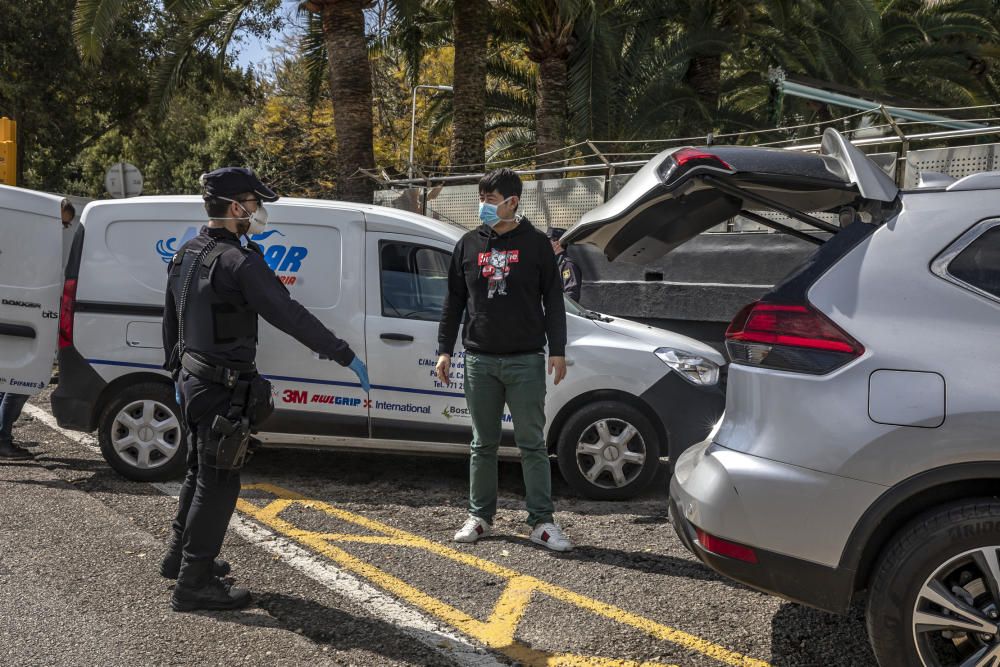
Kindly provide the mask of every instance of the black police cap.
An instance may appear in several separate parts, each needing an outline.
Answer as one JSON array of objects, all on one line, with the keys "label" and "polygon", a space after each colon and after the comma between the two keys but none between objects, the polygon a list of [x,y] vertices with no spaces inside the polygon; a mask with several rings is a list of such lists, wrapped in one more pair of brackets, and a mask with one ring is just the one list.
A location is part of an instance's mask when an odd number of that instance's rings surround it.
[{"label": "black police cap", "polygon": [[559,240],[566,230],[561,228],[550,227],[547,231],[547,235],[549,239],[554,240]]},{"label": "black police cap", "polygon": [[244,193],[254,193],[262,200],[268,202],[276,201],[279,197],[276,193],[262,183],[252,170],[240,167],[224,167],[202,175],[200,180],[205,192],[204,197],[207,199],[215,197],[231,197]]}]

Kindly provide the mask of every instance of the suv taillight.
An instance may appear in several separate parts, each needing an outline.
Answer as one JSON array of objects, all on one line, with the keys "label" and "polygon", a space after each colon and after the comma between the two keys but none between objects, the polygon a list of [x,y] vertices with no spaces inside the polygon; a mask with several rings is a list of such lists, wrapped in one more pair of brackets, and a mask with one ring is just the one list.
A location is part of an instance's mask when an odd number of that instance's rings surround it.
[{"label": "suv taillight", "polygon": [[73,335],[75,304],[77,287],[77,279],[67,279],[64,283],[64,288],[61,303],[59,325],[59,332],[58,345],[60,349],[73,346]]},{"label": "suv taillight", "polygon": [[658,167],[659,175],[662,182],[669,185],[679,179],[690,170],[697,167],[708,168],[719,172],[734,173],[733,167],[715,154],[702,149],[687,147],[677,150]]},{"label": "suv taillight", "polygon": [[865,348],[821,313],[807,305],[756,302],[745,307],[731,323],[726,333],[726,346],[733,363],[811,374],[826,374],[862,355]]}]

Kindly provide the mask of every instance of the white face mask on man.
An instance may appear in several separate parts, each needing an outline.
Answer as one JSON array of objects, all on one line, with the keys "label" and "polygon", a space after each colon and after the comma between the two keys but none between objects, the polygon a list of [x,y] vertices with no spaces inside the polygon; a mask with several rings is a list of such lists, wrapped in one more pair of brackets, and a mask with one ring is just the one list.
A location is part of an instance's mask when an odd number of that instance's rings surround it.
[{"label": "white face mask on man", "polygon": [[257,209],[252,213],[247,210],[240,201],[223,197],[217,198],[235,203],[246,213],[246,216],[227,218],[217,218],[221,220],[228,220],[249,221],[248,229],[243,233],[249,236],[260,234],[265,231],[268,220],[268,214],[262,203],[258,203]]}]

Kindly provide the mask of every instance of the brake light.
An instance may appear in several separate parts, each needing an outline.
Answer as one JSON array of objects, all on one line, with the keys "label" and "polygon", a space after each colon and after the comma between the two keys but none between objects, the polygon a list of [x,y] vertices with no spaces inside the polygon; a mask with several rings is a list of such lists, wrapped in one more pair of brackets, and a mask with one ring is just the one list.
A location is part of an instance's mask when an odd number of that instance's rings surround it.
[{"label": "brake light", "polygon": [[64,283],[64,288],[61,301],[59,327],[58,345],[60,349],[73,346],[73,334],[75,305],[77,286],[77,279],[67,279]]},{"label": "brake light", "polygon": [[731,166],[716,155],[696,148],[687,147],[676,151],[671,156],[676,165],[681,167],[688,166],[695,166],[691,163],[702,164],[708,164],[732,171]]},{"label": "brake light", "polygon": [[756,302],[744,308],[731,323],[726,333],[726,345],[733,362],[783,370],[816,374],[825,374],[862,355],[865,348],[821,313],[808,305]]},{"label": "brake light", "polygon": [[677,150],[672,153],[669,160],[664,160],[657,169],[661,181],[666,184],[670,184],[679,180],[692,169],[703,167],[723,172],[734,173],[734,169],[717,155],[702,149],[698,149],[690,147],[685,147]]},{"label": "brake light", "polygon": [[750,547],[719,538],[709,534],[699,528],[696,528],[697,539],[700,545],[707,551],[714,554],[738,560],[752,564],[757,564],[757,557],[755,551]]}]

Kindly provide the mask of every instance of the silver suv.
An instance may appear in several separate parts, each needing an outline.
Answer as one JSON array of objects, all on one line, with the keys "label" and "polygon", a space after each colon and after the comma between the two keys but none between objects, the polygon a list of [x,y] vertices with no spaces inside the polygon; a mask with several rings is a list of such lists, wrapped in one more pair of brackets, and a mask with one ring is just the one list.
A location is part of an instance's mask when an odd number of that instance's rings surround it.
[{"label": "silver suv", "polygon": [[[1000,666],[1000,173],[979,173],[956,181],[938,174],[924,187],[905,192],[838,133],[828,129],[820,154],[736,147],[688,148],[663,152],[639,172],[616,198],[588,214],[563,239],[600,246],[609,258],[645,262],[737,213],[820,245],[807,262],[732,320],[725,343],[731,359],[725,415],[708,440],[687,451],[674,465],[669,508],[677,535],[698,558],[719,572],[764,591],[832,612],[845,613],[859,591],[868,589],[867,618],[871,642],[881,666]],[[804,234],[789,218],[819,228],[824,234]]]}]

